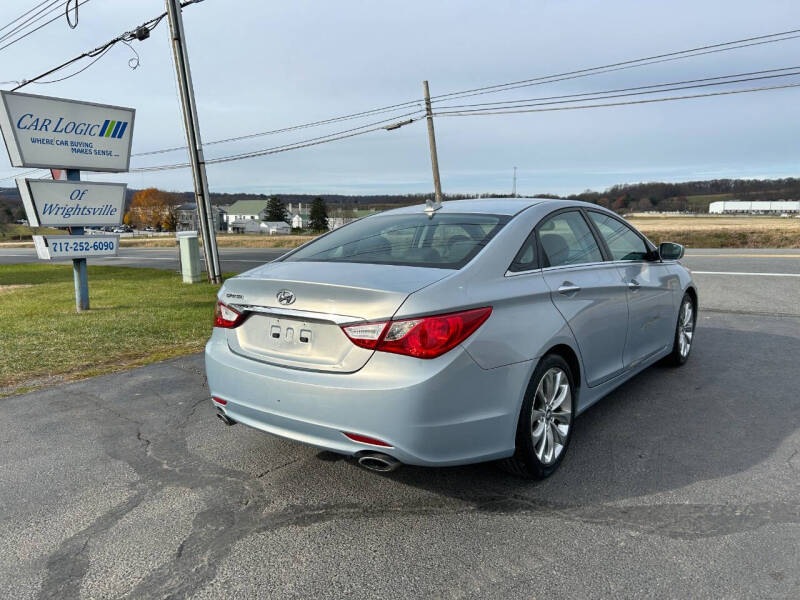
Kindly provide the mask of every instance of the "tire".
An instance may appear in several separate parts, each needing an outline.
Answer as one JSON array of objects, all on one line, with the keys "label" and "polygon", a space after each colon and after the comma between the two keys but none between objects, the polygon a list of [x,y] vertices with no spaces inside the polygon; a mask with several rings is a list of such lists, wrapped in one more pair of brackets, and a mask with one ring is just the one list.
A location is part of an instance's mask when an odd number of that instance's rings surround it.
[{"label": "tire", "polygon": [[679,310],[673,341],[673,347],[671,353],[666,357],[665,362],[669,365],[676,367],[681,366],[687,362],[694,344],[694,336],[697,312],[695,304],[690,294],[686,293],[683,297]]},{"label": "tire", "polygon": [[528,479],[543,479],[551,475],[559,466],[567,450],[572,434],[575,407],[577,396],[572,372],[566,361],[559,355],[549,354],[542,359],[536,369],[526,392],[519,417],[516,435],[516,449],[514,455],[501,463],[501,467],[514,475]]}]

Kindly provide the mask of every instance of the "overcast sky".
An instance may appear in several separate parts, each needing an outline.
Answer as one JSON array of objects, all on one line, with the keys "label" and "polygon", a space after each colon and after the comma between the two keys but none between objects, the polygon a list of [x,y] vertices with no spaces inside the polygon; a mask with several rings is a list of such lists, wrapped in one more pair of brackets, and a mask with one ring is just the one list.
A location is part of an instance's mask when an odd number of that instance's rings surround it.
[{"label": "overcast sky", "polygon": [[[422,79],[429,79],[433,95],[584,68],[727,41],[800,28],[800,4],[797,0],[543,1],[340,1],[206,0],[183,10],[204,142],[273,129],[421,98]],[[512,115],[436,119],[436,129],[444,192],[510,192],[513,166],[518,166],[518,192],[525,194],[544,192],[567,193],[636,181],[797,176],[800,151],[800,88],[614,108]],[[421,121],[393,132],[382,131],[306,149],[208,167],[212,192],[387,193],[428,192],[432,187],[425,123]],[[166,19],[146,41],[133,43],[141,58],[136,71],[127,66],[132,52],[121,43],[85,72],[63,82],[25,87],[26,92],[136,107],[134,153],[185,144]],[[76,31],[59,20],[0,52],[0,81],[30,78],[164,11],[161,0],[92,0],[81,7]],[[800,62],[799,39],[468,99],[481,102],[588,92],[792,66]],[[358,120],[206,148],[208,158],[286,144],[370,122]],[[154,173],[130,173],[116,177],[92,175],[86,178],[127,181],[132,188],[153,185],[174,190],[191,190],[191,173],[185,169]],[[4,0],[0,5],[0,27],[36,4],[35,0]],[[185,151],[132,159],[132,167],[187,161]],[[16,173],[0,150],[0,178]],[[776,83],[800,82],[799,75]],[[741,85],[773,85],[775,81]]]}]

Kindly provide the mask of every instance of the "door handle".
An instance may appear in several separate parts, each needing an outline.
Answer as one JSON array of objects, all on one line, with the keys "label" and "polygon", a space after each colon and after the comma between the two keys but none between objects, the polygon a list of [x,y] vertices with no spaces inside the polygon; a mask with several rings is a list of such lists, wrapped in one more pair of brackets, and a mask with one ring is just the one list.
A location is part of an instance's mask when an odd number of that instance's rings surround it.
[{"label": "door handle", "polygon": [[580,287],[569,282],[564,282],[557,290],[560,294],[569,296],[574,294],[580,291]]},{"label": "door handle", "polygon": [[631,279],[628,283],[628,288],[632,291],[636,291],[640,289],[640,285],[638,281],[634,278],[635,279]]}]

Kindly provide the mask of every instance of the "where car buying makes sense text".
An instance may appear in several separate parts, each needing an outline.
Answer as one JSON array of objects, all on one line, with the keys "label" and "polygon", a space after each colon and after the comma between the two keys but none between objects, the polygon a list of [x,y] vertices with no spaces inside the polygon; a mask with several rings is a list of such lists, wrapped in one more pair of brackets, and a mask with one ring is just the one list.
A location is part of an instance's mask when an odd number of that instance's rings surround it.
[{"label": "where car buying makes sense text", "polygon": [[33,235],[38,258],[46,260],[73,260],[76,287],[76,305],[79,311],[89,308],[86,257],[113,256],[118,252],[119,236],[85,236],[83,227],[117,226],[122,224],[127,184],[91,182],[80,181],[80,171],[127,172],[129,168],[135,109],[73,100],[2,91],[0,95],[0,128],[13,167],[52,169],[53,173],[66,173],[66,180],[47,180],[18,177],[16,180],[30,227],[67,228],[69,235]]}]

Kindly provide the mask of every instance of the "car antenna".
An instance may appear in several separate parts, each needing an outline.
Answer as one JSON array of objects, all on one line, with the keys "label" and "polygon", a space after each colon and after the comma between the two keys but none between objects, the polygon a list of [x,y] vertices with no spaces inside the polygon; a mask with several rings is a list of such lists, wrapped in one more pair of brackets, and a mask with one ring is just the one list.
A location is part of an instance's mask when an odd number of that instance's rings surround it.
[{"label": "car antenna", "polygon": [[442,208],[442,202],[436,202],[430,198],[426,200],[426,204],[424,210],[425,213],[431,218],[434,216],[435,212]]}]

